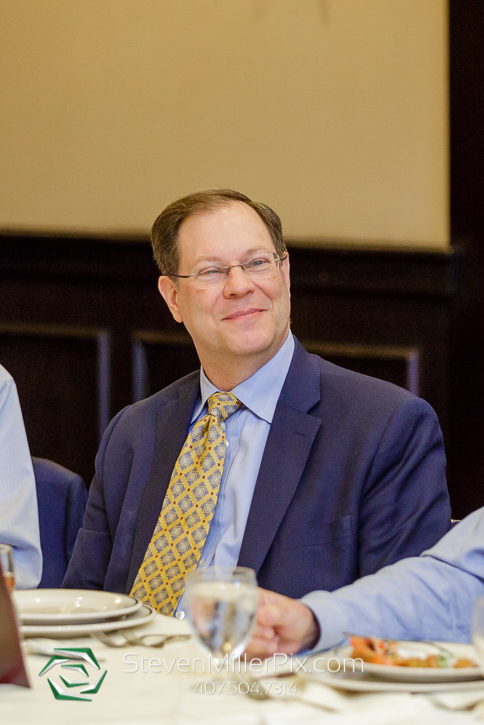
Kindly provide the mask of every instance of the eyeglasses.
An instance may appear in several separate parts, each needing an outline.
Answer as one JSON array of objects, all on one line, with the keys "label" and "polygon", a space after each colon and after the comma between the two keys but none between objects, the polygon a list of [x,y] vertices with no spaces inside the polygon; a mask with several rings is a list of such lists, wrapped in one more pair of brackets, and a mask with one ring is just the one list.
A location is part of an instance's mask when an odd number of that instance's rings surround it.
[{"label": "eyeglasses", "polygon": [[279,259],[275,253],[263,253],[259,254],[245,263],[224,267],[210,266],[206,267],[195,273],[188,275],[167,274],[166,276],[187,279],[191,279],[194,285],[199,289],[206,289],[218,287],[225,283],[232,268],[240,267],[250,279],[268,279],[276,276],[279,266],[288,257],[286,252]]}]

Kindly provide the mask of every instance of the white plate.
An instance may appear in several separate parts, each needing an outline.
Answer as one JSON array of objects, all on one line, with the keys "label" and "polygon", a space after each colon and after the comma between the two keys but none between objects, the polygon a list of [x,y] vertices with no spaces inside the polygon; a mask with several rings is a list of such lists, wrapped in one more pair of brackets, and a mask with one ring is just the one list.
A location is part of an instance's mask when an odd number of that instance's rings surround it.
[{"label": "white plate", "polygon": [[135,612],[141,608],[141,602],[132,597],[122,594],[93,590],[44,589],[14,591],[14,598],[22,623],[26,625],[70,625],[94,622],[128,615]]},{"label": "white plate", "polygon": [[127,616],[121,620],[110,620],[103,622],[95,622],[82,624],[62,625],[22,625],[21,630],[24,637],[44,637],[60,639],[67,639],[73,637],[87,636],[93,631],[101,631],[106,632],[143,626],[149,623],[157,615],[156,611],[146,604],[142,604],[140,609]]},{"label": "white plate", "polygon": [[300,675],[308,680],[315,680],[331,687],[348,691],[367,692],[402,692],[419,693],[463,691],[481,691],[484,699],[484,680],[461,682],[445,682],[411,683],[380,681],[368,676],[360,676],[344,674],[317,673],[314,672]]},{"label": "white plate", "polygon": [[[334,658],[334,662],[329,665],[329,669],[337,670],[336,663],[338,659],[343,668],[346,659],[346,672],[327,672],[323,673],[327,679],[337,676],[343,681],[368,682],[368,677],[373,682],[384,680],[399,683],[421,684],[423,689],[430,683],[454,683],[458,684],[468,681],[478,681],[484,689],[484,682],[479,667],[457,668],[449,667],[431,668],[405,667],[363,663],[363,675],[361,671],[361,664],[357,662],[354,673],[351,668],[348,672],[350,658],[353,648],[348,645],[326,653],[326,663],[330,658]],[[418,656],[425,657],[438,651],[433,645],[420,642],[399,642],[399,648],[404,656]],[[445,643],[441,645],[458,657],[465,657],[477,661],[476,653],[472,645]],[[323,662],[316,663],[317,657],[311,658],[313,665],[313,674],[317,674],[314,669],[327,669]],[[402,684],[402,689],[409,689],[407,684]],[[358,686],[356,689],[363,689]]]},{"label": "white plate", "polygon": [[[380,679],[404,682],[422,683],[435,682],[460,682],[468,680],[478,680],[482,679],[479,667],[457,668],[450,667],[434,668],[405,667],[364,663],[364,673]],[[408,642],[400,641],[398,645],[398,651],[405,657],[419,657],[424,658],[430,654],[438,654],[440,649],[430,643],[420,642]],[[445,643],[443,647],[458,657],[465,657],[477,662],[477,657],[473,646]],[[349,647],[350,653],[353,648]]]}]

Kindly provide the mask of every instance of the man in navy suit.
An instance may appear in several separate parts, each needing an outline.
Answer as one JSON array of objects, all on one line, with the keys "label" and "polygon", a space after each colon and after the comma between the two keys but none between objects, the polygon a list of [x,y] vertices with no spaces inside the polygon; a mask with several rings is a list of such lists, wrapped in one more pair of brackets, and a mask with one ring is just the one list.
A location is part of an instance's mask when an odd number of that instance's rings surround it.
[{"label": "man in navy suit", "polygon": [[241,565],[255,568],[260,586],[296,598],[316,589],[334,590],[401,558],[416,555],[434,544],[450,527],[450,509],[445,480],[445,459],[441,434],[436,415],[426,402],[391,384],[347,371],[306,352],[290,333],[289,261],[279,217],[268,207],[231,190],[211,190],[190,195],[169,205],[156,220],[152,232],[154,253],[161,272],[158,288],[176,321],[184,323],[195,344],[203,368],[162,391],[121,411],[109,425],[100,447],[86,515],[64,583],[67,587],[96,588],[129,593],[155,529],[173,469],[188,433],[207,411],[206,400],[215,391],[231,391],[243,404],[226,422],[228,447],[218,501],[199,565]]}]

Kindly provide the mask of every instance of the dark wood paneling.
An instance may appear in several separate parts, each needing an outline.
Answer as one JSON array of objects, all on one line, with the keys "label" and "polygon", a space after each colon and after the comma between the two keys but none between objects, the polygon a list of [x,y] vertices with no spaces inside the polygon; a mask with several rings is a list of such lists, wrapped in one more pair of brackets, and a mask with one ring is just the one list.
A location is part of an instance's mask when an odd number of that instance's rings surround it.
[{"label": "dark wood paneling", "polygon": [[452,495],[455,502],[455,511],[459,518],[467,511],[484,505],[484,436],[482,422],[484,411],[484,137],[484,2],[480,0],[449,0],[450,89],[451,173],[451,232],[454,245],[462,250],[463,261],[459,286],[460,293],[453,323],[451,413],[453,422],[449,445],[449,469]]},{"label": "dark wood paneling", "polygon": [[16,381],[30,445],[32,450],[37,456],[50,458],[75,471],[90,480],[93,460],[100,436],[109,421],[109,343],[108,334],[102,330],[70,326],[0,323],[0,360],[13,376]]},{"label": "dark wood paneling", "polygon": [[[25,416],[33,454],[55,459],[90,478],[97,444],[99,400],[106,401],[108,375],[99,377],[95,371],[100,357],[110,374],[109,417],[132,401],[175,380],[199,366],[194,349],[183,329],[175,323],[156,289],[157,274],[147,240],[44,235],[0,234],[0,323],[6,326],[89,329],[95,337],[53,340],[41,335],[36,343],[45,347],[32,355],[33,335],[22,353],[20,344],[0,361],[17,377],[22,393]],[[292,277],[292,329],[313,350],[339,364],[415,389],[418,381],[419,393],[436,408],[447,440],[452,437],[453,421],[450,412],[453,377],[449,371],[455,289],[455,255],[332,248],[309,249],[290,245]],[[56,403],[48,402],[37,390],[49,374],[51,394],[56,396]],[[56,345],[73,345],[72,349],[57,353]],[[80,402],[72,397],[74,390],[82,391]],[[51,442],[62,439],[62,450]],[[76,410],[82,405],[82,424]],[[458,479],[459,492],[467,484]],[[80,435],[77,428],[90,432]],[[459,450],[453,452],[458,462]]]},{"label": "dark wood paneling", "polygon": [[451,249],[448,253],[423,250],[398,250],[371,248],[365,248],[360,245],[340,247],[328,246],[313,248],[304,248],[301,241],[296,240],[290,245],[291,262],[296,261],[296,266],[291,265],[291,284],[299,290],[310,290],[347,293],[351,292],[369,296],[373,294],[379,295],[388,294],[392,299],[406,297],[446,298],[455,292],[455,271],[456,257]]},{"label": "dark wood paneling", "polygon": [[363,374],[368,375],[382,379],[404,388],[419,396],[419,351],[413,348],[399,347],[388,345],[361,345],[322,343],[304,339],[300,341],[307,350],[335,364]]},{"label": "dark wood paneling", "polygon": [[[133,345],[133,385],[134,401],[139,400],[157,391],[179,378],[199,368],[198,356],[190,337],[184,333],[179,335],[159,333],[152,331],[139,331],[134,334]],[[310,352],[316,354],[337,365],[368,375],[374,376],[405,388],[417,395],[419,394],[419,353],[416,349],[383,345],[359,345],[324,343],[313,340],[300,339],[301,344]]]},{"label": "dark wood paneling", "polygon": [[[452,295],[400,295],[393,297],[387,293],[363,293],[349,289],[345,291],[319,290],[300,290],[294,284],[292,314],[293,328],[297,336],[302,339],[342,345],[364,345],[400,347],[417,350],[419,354],[419,394],[429,402],[437,411],[445,436],[449,431],[449,392],[450,378],[449,359],[450,329],[449,318],[452,302]],[[378,376],[381,371],[380,365],[365,367],[365,372]]]},{"label": "dark wood paneling", "polygon": [[133,400],[137,401],[152,394],[200,367],[199,360],[191,338],[186,334],[159,333],[155,331],[135,331],[133,338]]}]

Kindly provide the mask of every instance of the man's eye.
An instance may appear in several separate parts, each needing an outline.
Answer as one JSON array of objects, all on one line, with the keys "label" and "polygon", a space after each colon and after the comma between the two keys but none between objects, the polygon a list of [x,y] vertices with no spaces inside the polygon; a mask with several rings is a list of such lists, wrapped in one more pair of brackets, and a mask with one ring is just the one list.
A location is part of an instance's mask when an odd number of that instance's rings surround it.
[{"label": "man's eye", "polygon": [[267,258],[257,258],[247,263],[246,268],[249,269],[256,270],[263,269],[270,265],[271,261]]},{"label": "man's eye", "polygon": [[223,270],[219,268],[209,268],[201,270],[197,273],[197,277],[199,278],[206,279],[222,274],[224,274],[224,270]]}]

